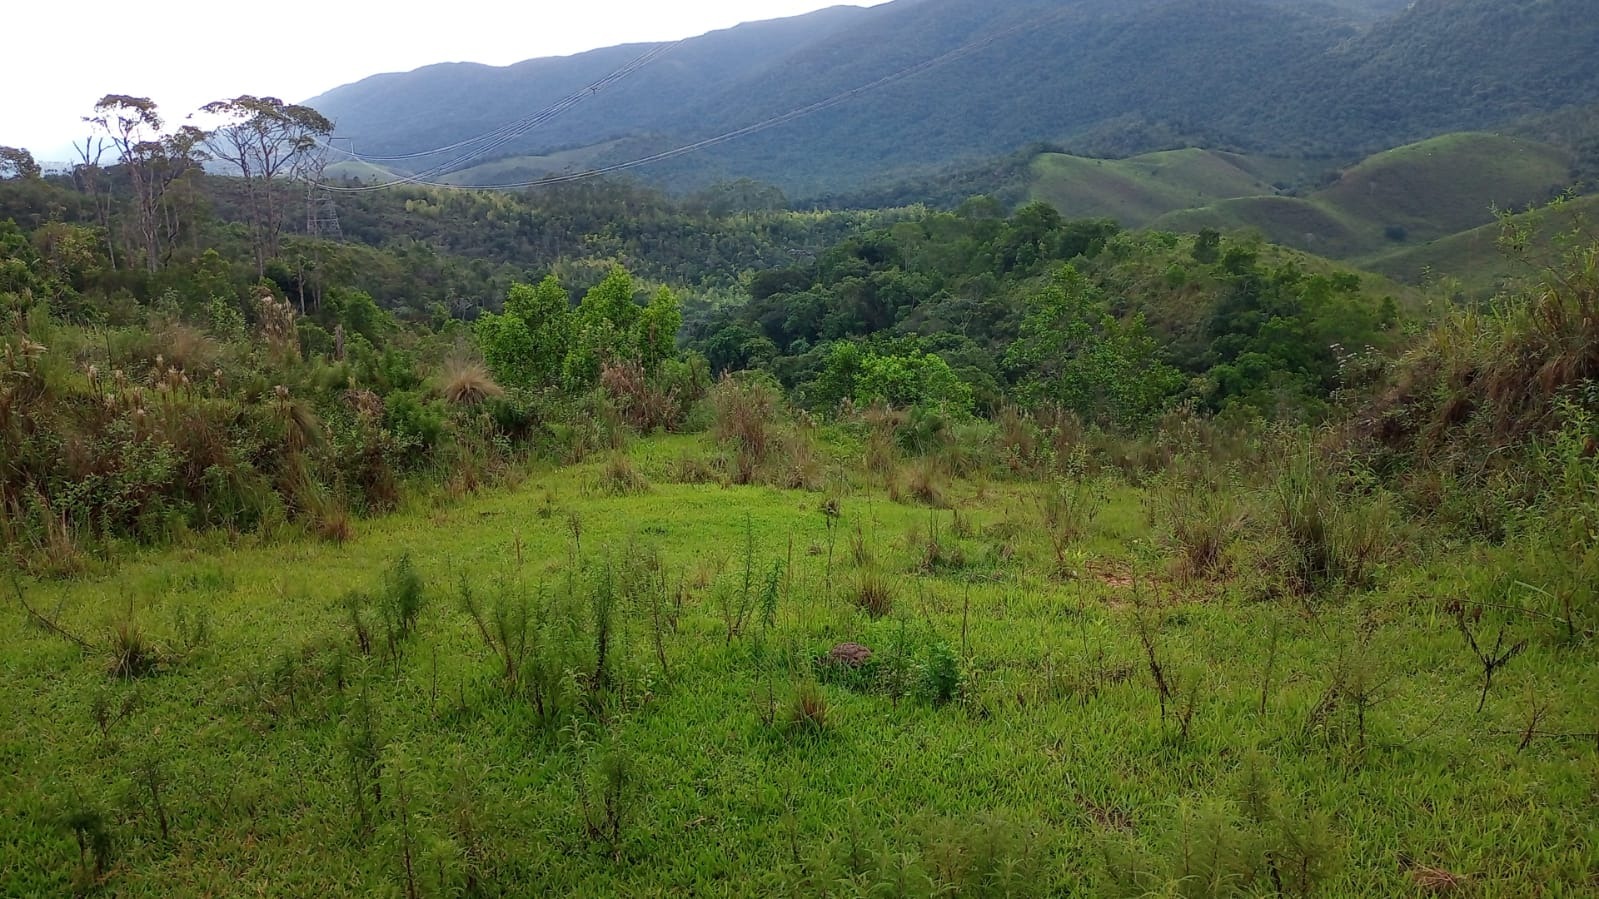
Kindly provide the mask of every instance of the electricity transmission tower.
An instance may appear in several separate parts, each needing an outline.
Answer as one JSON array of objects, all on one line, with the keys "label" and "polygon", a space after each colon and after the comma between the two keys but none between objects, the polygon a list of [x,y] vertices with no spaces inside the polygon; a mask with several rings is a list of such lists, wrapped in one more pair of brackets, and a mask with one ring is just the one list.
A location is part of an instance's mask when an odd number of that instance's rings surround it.
[{"label": "electricity transmission tower", "polygon": [[[306,230],[309,236],[342,241],[342,231],[333,194],[322,186],[323,174],[328,164],[327,150],[324,148],[307,161],[305,176],[307,192],[306,202],[307,222]],[[329,142],[336,140],[349,140],[346,138],[330,138]]]}]

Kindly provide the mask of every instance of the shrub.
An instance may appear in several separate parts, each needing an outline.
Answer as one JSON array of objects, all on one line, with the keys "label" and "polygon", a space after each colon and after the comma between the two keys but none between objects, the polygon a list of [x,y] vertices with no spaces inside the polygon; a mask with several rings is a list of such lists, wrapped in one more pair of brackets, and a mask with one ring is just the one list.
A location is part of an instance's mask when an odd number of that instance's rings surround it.
[{"label": "shrub", "polygon": [[918,667],[916,689],[917,694],[928,701],[938,705],[946,704],[955,697],[960,687],[961,679],[959,664],[953,651],[940,640],[931,644]]},{"label": "shrub", "polygon": [[491,400],[503,397],[505,392],[493,379],[483,362],[455,355],[446,362],[439,378],[439,393],[450,405],[458,407],[477,407]]},{"label": "shrub", "polygon": [[443,410],[435,403],[428,402],[412,391],[399,391],[389,395],[385,410],[385,420],[388,427],[406,448],[429,452],[442,442],[448,425]]},{"label": "shrub", "polygon": [[385,573],[378,602],[379,610],[390,636],[391,645],[408,638],[415,632],[418,618],[426,600],[425,587],[408,554],[402,554]]},{"label": "shrub", "polygon": [[1091,479],[1062,477],[1051,480],[1044,485],[1037,498],[1040,520],[1055,557],[1059,574],[1066,570],[1068,552],[1073,545],[1087,536],[1093,523],[1106,502],[1106,489],[1100,482]]},{"label": "shrub", "polygon": [[648,376],[640,363],[630,362],[609,363],[601,368],[600,384],[629,427],[643,435],[659,430],[675,430],[681,422],[686,412],[676,387],[659,385]]},{"label": "shrub", "polygon": [[627,453],[618,451],[611,454],[600,474],[600,487],[603,493],[613,496],[631,495],[647,492],[650,488],[649,482],[637,469]]},{"label": "shrub", "polygon": [[780,406],[780,398],[777,390],[769,380],[757,377],[737,378],[728,374],[711,390],[710,399],[714,416],[712,434],[717,441],[732,448],[734,455],[734,481],[740,484],[755,483],[758,469],[765,464],[772,449],[773,434]]}]

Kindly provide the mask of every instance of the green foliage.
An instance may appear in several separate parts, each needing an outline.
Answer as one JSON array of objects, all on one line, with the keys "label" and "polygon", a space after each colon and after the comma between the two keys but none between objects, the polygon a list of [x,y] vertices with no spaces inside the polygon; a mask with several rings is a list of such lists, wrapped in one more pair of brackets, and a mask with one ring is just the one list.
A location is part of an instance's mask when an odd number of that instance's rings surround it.
[{"label": "green foliage", "polygon": [[918,352],[905,355],[884,355],[869,353],[860,358],[853,393],[854,402],[862,407],[880,404],[902,409],[935,410],[946,415],[963,416],[972,413],[973,389],[960,380],[942,357]]},{"label": "green foliage", "polygon": [[1189,250],[1175,234],[1122,234],[1112,222],[1069,221],[1034,203],[1009,219],[987,216],[977,204],[954,214],[935,213],[837,245],[811,267],[765,273],[751,281],[750,301],[689,322],[689,343],[722,368],[756,367],[771,372],[805,408],[834,414],[846,399],[858,407],[880,402],[904,409],[991,412],[1008,401],[1067,409],[1092,425],[1123,431],[1149,428],[1169,404],[1184,397],[1245,417],[1325,418],[1351,358],[1394,346],[1402,318],[1392,298],[1373,298],[1355,275],[1212,232]]},{"label": "green foliage", "polygon": [[1113,317],[1103,296],[1074,267],[1067,265],[1029,303],[1018,340],[1007,353],[1006,365],[1022,374],[1020,387],[1022,399],[1035,405],[1051,403],[1093,422],[1126,428],[1137,427],[1157,415],[1182,384],[1180,372],[1165,363],[1155,341],[1138,315],[1124,321]]},{"label": "green foliage", "polygon": [[522,316],[508,313],[503,315],[486,313],[474,323],[474,335],[477,346],[496,377],[505,383],[522,385],[549,383],[552,372],[538,372],[539,368],[549,366],[553,356],[538,354],[533,335]]},{"label": "green foliage", "polygon": [[654,375],[666,361],[676,356],[679,333],[683,325],[682,301],[670,288],[662,286],[654,295],[639,317],[635,327],[637,333],[634,339],[637,347],[637,357],[647,374]]}]

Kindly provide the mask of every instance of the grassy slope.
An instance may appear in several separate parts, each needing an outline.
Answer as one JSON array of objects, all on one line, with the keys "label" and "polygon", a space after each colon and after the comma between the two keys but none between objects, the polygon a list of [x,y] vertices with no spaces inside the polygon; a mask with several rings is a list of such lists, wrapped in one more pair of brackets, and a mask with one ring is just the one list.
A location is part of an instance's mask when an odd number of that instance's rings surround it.
[{"label": "grassy slope", "polygon": [[[366,523],[350,545],[205,546],[145,556],[104,577],[33,587],[34,602],[98,638],[129,601],[159,639],[178,608],[209,610],[215,621],[210,646],[170,672],[127,685],[107,678],[105,660],[28,626],[8,602],[0,641],[0,894],[61,895],[79,852],[55,816],[81,795],[108,808],[117,844],[109,887],[121,896],[260,894],[346,896],[399,893],[400,830],[392,818],[368,840],[356,838],[336,692],[327,681],[301,684],[296,705],[283,699],[285,659],[312,660],[350,639],[337,599],[347,590],[373,588],[384,565],[409,550],[434,594],[401,667],[350,661],[348,697],[364,689],[378,712],[386,773],[403,767],[424,882],[466,843],[444,841],[460,794],[471,796],[494,890],[561,895],[741,895],[778,893],[778,872],[806,864],[847,836],[919,856],[923,836],[1000,816],[1016,823],[1036,865],[1035,889],[1052,894],[1096,892],[1099,841],[1130,835],[1155,848],[1171,843],[1186,809],[1235,796],[1241,756],[1260,751],[1290,806],[1328,815],[1337,841],[1329,897],[1413,893],[1400,857],[1470,875],[1474,895],[1580,894],[1599,862],[1591,834],[1595,767],[1592,744],[1545,740],[1515,751],[1528,693],[1550,701],[1546,730],[1591,730],[1599,673],[1593,647],[1558,649],[1541,639],[1497,679],[1486,713],[1475,717],[1477,674],[1441,604],[1457,591],[1463,558],[1434,558],[1424,570],[1391,572],[1379,593],[1323,606],[1314,617],[1249,598],[1249,570],[1228,594],[1194,602],[1166,584],[1147,588],[1172,601],[1159,640],[1169,666],[1203,686],[1191,742],[1163,726],[1131,625],[1130,589],[1111,578],[1054,584],[1035,575],[1048,556],[1017,486],[955,487],[962,514],[981,536],[948,539],[982,560],[1004,541],[1004,522],[1022,523],[1015,562],[937,578],[915,575],[904,535],[933,514],[856,491],[843,499],[842,533],[860,530],[897,590],[897,619],[874,623],[826,588],[826,535],[817,494],[663,485],[646,495],[611,499],[586,492],[593,468],[542,474],[514,490]],[[966,698],[946,708],[827,686],[833,724],[822,738],[784,737],[758,722],[761,686],[748,636],[728,645],[709,589],[693,590],[667,649],[673,676],[660,674],[639,611],[625,610],[617,647],[635,692],[609,737],[632,753],[637,778],[619,859],[584,838],[574,786],[583,756],[496,690],[492,663],[447,590],[464,574],[486,591],[502,576],[529,586],[554,580],[570,549],[566,512],[582,516],[584,545],[595,558],[636,538],[663,550],[669,571],[695,573],[721,555],[734,581],[746,520],[754,528],[759,569],[791,553],[798,571],[779,603],[777,645],[815,653],[848,638],[888,651],[898,634],[934,631],[959,651],[969,595]],[[1311,710],[1358,631],[1386,684],[1363,751],[1337,723],[1306,729]],[[1099,565],[1127,565],[1151,537],[1137,491],[1118,487],[1081,552]],[[151,755],[163,770],[172,841],[164,844],[134,774]],[[102,742],[90,717],[92,697],[138,694],[139,707]],[[641,444],[645,470],[658,472],[693,440]],[[1271,629],[1283,631],[1264,717],[1256,711]],[[838,540],[838,584],[855,578],[846,536]],[[399,781],[385,774],[387,805],[393,807]]]},{"label": "grassy slope", "polygon": [[1455,133],[1378,154],[1345,171],[1336,183],[1303,199],[1246,197],[1175,212],[1156,219],[1151,227],[1188,231],[1205,228],[1258,230],[1269,240],[1341,258],[1378,254],[1395,246],[1386,231],[1392,227],[1405,229],[1407,241],[1430,241],[1492,223],[1494,208],[1515,208],[1546,199],[1569,180],[1571,159],[1565,151],[1528,141],[1482,133]]},{"label": "grassy slope", "polygon": [[1493,210],[1519,207],[1548,198],[1569,182],[1571,158],[1564,150],[1519,139],[1479,133],[1452,134],[1378,154],[1349,169],[1338,182],[1315,195],[1316,201],[1380,229],[1396,225],[1407,229],[1411,239],[1428,240],[1487,224],[1493,220]]},{"label": "grassy slope", "polygon": [[[1497,245],[1502,230],[1498,221],[1474,229],[1420,244],[1413,244],[1355,260],[1361,268],[1409,283],[1448,278],[1458,281],[1462,290],[1474,296],[1491,296],[1520,274],[1527,274],[1506,257]],[[1592,223],[1599,219],[1599,196],[1585,196],[1571,201],[1559,211],[1548,213],[1533,213],[1541,223],[1539,233],[1545,236],[1573,226],[1579,219],[1585,220],[1591,233]],[[1529,215],[1525,213],[1512,217],[1517,222],[1528,221]]]},{"label": "grassy slope", "polygon": [[1049,202],[1069,218],[1110,217],[1129,227],[1141,226],[1171,210],[1208,205],[1219,199],[1269,193],[1273,188],[1225,155],[1197,149],[1190,149],[1147,154],[1122,160],[1103,160],[1059,154],[1041,154],[1032,165],[1031,199]]},{"label": "grassy slope", "polygon": [[1238,198],[1207,207],[1174,212],[1161,217],[1151,225],[1154,229],[1189,232],[1210,228],[1225,232],[1257,230],[1268,242],[1296,248],[1333,258],[1347,257],[1358,252],[1369,243],[1369,229],[1366,224],[1343,215],[1337,210],[1311,200],[1283,196]]}]

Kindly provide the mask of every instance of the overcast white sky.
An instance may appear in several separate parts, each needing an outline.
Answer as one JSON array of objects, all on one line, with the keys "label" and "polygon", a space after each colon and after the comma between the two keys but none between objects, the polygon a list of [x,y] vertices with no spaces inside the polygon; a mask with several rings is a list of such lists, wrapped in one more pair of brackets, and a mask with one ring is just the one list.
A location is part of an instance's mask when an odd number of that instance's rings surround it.
[{"label": "overcast white sky", "polygon": [[[156,4],[129,3],[124,0],[82,0],[64,5],[16,0],[0,17],[0,30],[6,35],[0,57],[0,145],[29,147],[40,160],[66,161],[73,141],[87,133],[80,120],[104,93],[152,97],[171,123],[207,102],[246,93],[302,101],[333,87],[381,72],[403,71],[438,62],[469,61],[501,65],[541,56],[562,55],[623,43],[679,39],[745,22],[799,14],[839,3],[816,0],[538,0],[450,0],[426,2],[375,3],[345,0],[286,0],[264,5],[172,0]],[[872,6],[884,0],[847,0],[849,5]]]}]

